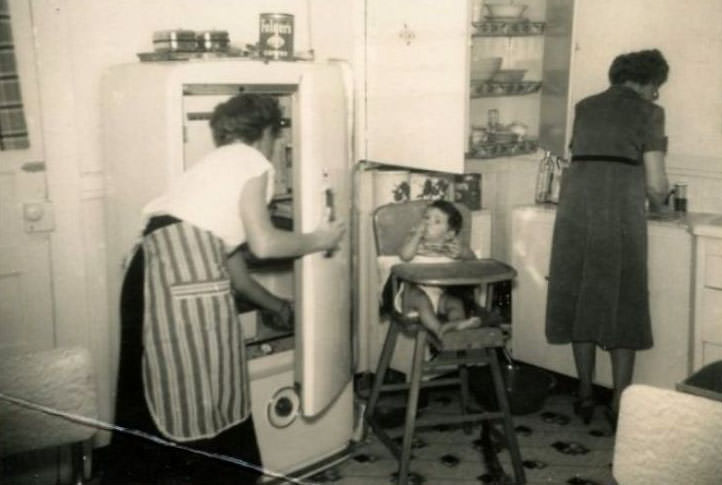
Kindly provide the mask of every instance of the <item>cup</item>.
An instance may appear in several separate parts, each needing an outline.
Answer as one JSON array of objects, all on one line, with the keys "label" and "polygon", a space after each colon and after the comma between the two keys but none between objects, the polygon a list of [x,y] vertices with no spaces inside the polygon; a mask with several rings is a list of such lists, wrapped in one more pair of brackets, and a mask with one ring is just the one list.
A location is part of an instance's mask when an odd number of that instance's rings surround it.
[{"label": "cup", "polygon": [[674,210],[677,212],[687,212],[687,184],[675,184],[673,189],[674,197]]}]

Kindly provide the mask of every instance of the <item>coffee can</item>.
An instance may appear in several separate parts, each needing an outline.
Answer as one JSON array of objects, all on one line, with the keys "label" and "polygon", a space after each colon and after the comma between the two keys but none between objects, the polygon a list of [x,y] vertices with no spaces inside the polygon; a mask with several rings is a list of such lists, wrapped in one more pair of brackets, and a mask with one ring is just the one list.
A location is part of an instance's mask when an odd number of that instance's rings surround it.
[{"label": "coffee can", "polygon": [[259,17],[259,47],[261,56],[265,58],[277,60],[292,60],[294,52],[294,20],[293,15],[282,13],[261,13]]}]

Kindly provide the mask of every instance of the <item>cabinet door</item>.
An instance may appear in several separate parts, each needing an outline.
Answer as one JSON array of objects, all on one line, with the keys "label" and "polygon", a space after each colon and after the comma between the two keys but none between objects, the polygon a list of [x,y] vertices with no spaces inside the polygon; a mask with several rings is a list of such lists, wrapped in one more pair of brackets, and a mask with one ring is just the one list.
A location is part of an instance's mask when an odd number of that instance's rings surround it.
[{"label": "cabinet door", "polygon": [[547,343],[545,333],[545,318],[550,252],[554,221],[554,212],[531,208],[514,209],[512,219],[512,264],[518,272],[517,280],[513,295],[512,324],[512,350],[515,359],[568,375],[575,375],[573,358],[570,345],[551,345]]},{"label": "cabinet door", "polygon": [[367,0],[366,27],[366,111],[365,146],[361,151],[367,160],[400,166],[459,173],[464,171],[466,102],[467,96],[468,6],[467,1],[441,2],[434,0]]}]

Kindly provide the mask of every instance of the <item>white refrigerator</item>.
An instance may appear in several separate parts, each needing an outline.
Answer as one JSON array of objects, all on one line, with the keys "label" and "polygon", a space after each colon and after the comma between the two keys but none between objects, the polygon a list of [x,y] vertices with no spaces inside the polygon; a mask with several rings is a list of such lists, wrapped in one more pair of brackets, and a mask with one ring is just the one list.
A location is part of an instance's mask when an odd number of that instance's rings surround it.
[{"label": "white refrigerator", "polygon": [[[101,398],[104,417],[111,419],[119,349],[118,306],[123,260],[140,233],[140,209],[213,146],[208,120],[216,104],[240,92],[263,92],[277,97],[284,112],[285,124],[272,161],[276,170],[273,211],[292,231],[311,232],[329,212],[327,206],[331,202],[336,217],[351,219],[350,95],[345,67],[338,63],[264,62],[245,59],[216,59],[185,62],[136,63],[112,67],[103,78],[103,139],[107,197],[106,202],[107,249],[110,320],[107,366],[100,370],[99,380],[112,383]],[[249,345],[252,409],[264,466],[276,472],[297,474],[343,454],[349,447],[354,425],[352,377],[351,271],[350,242],[348,235],[338,250],[330,254],[319,253],[299,258],[285,266],[260,267],[258,278],[273,291],[293,299],[295,306],[295,331],[285,335],[266,331],[258,315],[243,315]]]}]

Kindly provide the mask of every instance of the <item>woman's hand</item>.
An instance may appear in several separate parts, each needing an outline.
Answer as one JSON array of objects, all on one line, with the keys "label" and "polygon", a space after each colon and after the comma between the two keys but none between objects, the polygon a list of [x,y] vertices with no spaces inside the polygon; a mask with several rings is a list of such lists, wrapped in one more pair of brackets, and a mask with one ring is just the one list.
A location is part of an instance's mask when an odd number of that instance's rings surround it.
[{"label": "woman's hand", "polygon": [[315,233],[318,239],[319,245],[322,248],[326,250],[332,250],[338,247],[346,231],[346,225],[344,221],[338,220],[334,221],[321,223]]}]

